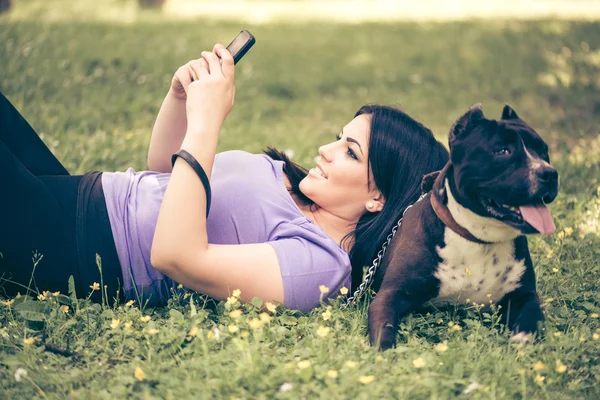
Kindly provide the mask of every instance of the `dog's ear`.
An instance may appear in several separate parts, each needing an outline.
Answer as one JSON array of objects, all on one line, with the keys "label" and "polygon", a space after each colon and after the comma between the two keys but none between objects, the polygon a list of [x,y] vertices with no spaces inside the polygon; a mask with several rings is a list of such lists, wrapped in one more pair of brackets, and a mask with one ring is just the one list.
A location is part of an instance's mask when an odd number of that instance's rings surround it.
[{"label": "dog's ear", "polygon": [[477,103],[470,107],[468,111],[462,116],[458,119],[452,127],[449,134],[449,145],[451,149],[454,141],[461,136],[463,132],[465,132],[470,125],[480,120],[485,118],[482,109],[481,104]]},{"label": "dog's ear", "polygon": [[503,109],[503,110],[501,119],[506,120],[515,119],[519,119],[519,117],[515,111],[507,104],[506,103]]}]

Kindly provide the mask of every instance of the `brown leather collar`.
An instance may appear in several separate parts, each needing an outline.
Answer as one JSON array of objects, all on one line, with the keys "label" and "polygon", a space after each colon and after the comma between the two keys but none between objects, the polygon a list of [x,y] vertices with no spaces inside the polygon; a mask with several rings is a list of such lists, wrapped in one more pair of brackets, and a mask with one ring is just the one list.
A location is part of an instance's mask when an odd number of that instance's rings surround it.
[{"label": "brown leather collar", "polygon": [[[422,188],[423,189],[427,186],[431,187],[430,199],[433,210],[443,223],[450,229],[462,237],[470,241],[481,244],[490,244],[492,243],[481,240],[473,235],[465,228],[459,225],[453,217],[446,205],[448,199],[447,198],[445,183],[446,176],[449,170],[451,170],[452,165],[449,161],[444,168],[440,171],[425,176],[423,181]],[[430,182],[435,179],[433,183]]]}]

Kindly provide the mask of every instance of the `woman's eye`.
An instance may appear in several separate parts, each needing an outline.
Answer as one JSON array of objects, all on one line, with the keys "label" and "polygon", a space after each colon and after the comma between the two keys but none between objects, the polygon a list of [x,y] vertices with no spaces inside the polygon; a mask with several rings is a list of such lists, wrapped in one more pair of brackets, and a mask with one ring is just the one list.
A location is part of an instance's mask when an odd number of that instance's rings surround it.
[{"label": "woman's eye", "polygon": [[496,150],[493,152],[495,156],[496,155],[503,156],[507,156],[511,154],[509,149],[505,148],[501,148],[501,149]]},{"label": "woman's eye", "polygon": [[353,150],[350,148],[348,148],[347,154],[354,159],[357,160],[357,157]]}]

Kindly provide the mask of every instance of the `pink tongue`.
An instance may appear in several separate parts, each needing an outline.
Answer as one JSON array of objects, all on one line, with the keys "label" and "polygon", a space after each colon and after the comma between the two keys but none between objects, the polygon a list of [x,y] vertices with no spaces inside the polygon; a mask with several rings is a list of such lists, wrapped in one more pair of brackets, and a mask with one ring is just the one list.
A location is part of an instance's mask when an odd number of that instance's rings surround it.
[{"label": "pink tongue", "polygon": [[542,204],[543,205],[527,206],[520,206],[519,208],[522,215],[523,219],[536,229],[543,235],[548,235],[552,234],[555,230],[555,226],[553,222],[552,217],[546,206]]}]

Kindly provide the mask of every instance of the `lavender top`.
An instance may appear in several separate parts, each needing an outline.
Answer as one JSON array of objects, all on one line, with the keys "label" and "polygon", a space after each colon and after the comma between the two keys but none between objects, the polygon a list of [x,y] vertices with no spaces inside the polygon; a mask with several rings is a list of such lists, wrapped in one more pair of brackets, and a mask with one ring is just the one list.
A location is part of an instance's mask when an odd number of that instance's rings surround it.
[{"label": "lavender top", "polygon": [[[270,243],[277,255],[284,286],[284,306],[307,312],[320,304],[320,285],[328,286],[330,296],[337,296],[341,287],[350,288],[351,267],[348,253],[340,247],[320,228],[302,214],[285,187],[282,170],[284,162],[276,161],[265,155],[253,154],[241,151],[227,151],[216,155],[211,176],[212,202],[207,224],[208,242],[214,244]],[[176,283],[151,266],[150,259],[151,247],[161,203],[171,174],[152,171],[136,171],[130,168],[123,172],[103,172],[102,182],[111,228],[123,274],[123,286],[127,299],[149,300],[149,305],[155,306],[164,305]]]}]

